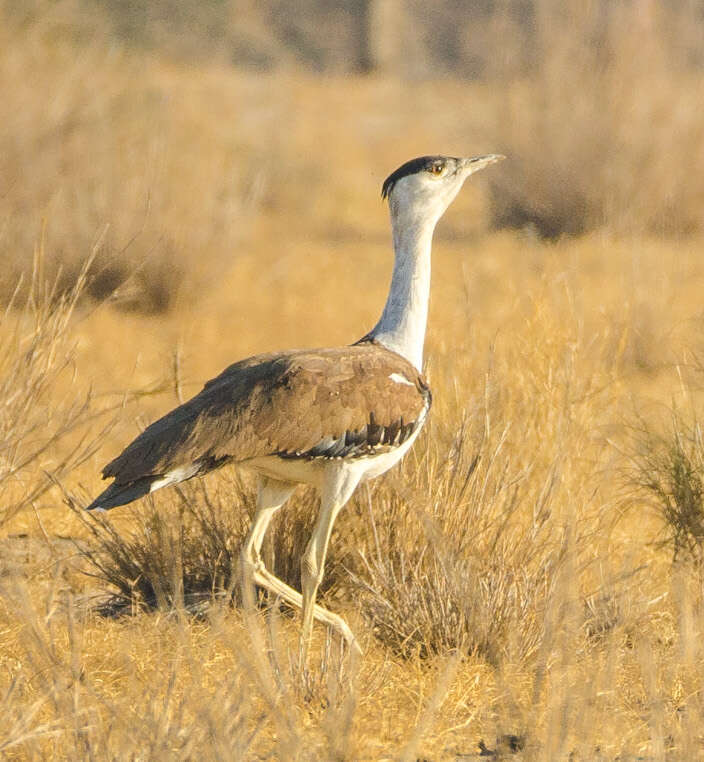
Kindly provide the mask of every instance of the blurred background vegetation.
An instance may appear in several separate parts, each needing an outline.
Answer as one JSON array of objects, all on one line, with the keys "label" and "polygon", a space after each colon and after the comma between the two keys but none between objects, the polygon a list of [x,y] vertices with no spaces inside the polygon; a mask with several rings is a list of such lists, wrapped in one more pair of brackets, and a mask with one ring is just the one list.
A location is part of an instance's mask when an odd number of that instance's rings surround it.
[{"label": "blurred background vegetation", "polygon": [[[704,229],[704,0],[459,0],[421,1],[0,0],[0,704],[0,753],[25,758],[471,759],[479,743],[500,751],[493,739],[512,738],[536,759],[698,759],[704,746],[704,441],[702,434]],[[349,344],[372,327],[386,296],[392,260],[387,212],[378,195],[385,176],[410,157],[430,153],[505,152],[509,160],[471,179],[437,228],[425,369],[434,391],[433,417],[402,466],[357,493],[336,524],[322,600],[348,618],[366,648],[356,683],[323,629],[316,627],[316,666],[307,672],[296,667],[297,618],[251,617],[228,605],[237,584],[236,558],[253,506],[254,484],[230,468],[97,519],[81,509],[101,488],[99,469],[143,428],[237,358],[283,347]],[[300,489],[273,526],[266,550],[272,568],[294,585],[315,509],[315,496]]]},{"label": "blurred background vegetation", "polygon": [[623,234],[685,236],[702,233],[704,196],[704,4],[700,0],[564,3],[557,0],[445,0],[431,4],[401,0],[266,2],[106,0],[1,0],[0,11],[0,254],[6,265],[0,275],[0,294],[11,294],[44,225],[44,245],[66,285],[75,280],[87,251],[99,249],[88,289],[98,298],[113,294],[127,307],[159,312],[171,304],[187,267],[196,284],[216,278],[257,220],[273,209],[289,209],[289,225],[345,236],[360,230],[374,186],[409,153],[503,151],[511,159],[490,177],[479,225],[515,228],[549,239],[603,229]]}]

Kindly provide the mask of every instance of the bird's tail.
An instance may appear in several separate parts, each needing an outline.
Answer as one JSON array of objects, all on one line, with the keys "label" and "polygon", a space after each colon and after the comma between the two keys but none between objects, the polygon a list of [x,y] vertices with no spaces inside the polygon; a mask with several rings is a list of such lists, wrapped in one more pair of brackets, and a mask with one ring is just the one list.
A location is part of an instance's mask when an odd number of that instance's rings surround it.
[{"label": "bird's tail", "polygon": [[129,503],[149,493],[155,478],[154,476],[149,476],[127,483],[122,483],[114,482],[95,499],[86,509],[87,511],[98,510],[106,510]]}]

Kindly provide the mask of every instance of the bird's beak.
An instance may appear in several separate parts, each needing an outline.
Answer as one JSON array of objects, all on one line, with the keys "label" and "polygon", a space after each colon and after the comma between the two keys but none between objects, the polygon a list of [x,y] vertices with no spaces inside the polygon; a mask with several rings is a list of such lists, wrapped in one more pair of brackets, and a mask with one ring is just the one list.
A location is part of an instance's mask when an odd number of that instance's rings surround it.
[{"label": "bird's beak", "polygon": [[472,174],[492,164],[496,163],[505,159],[506,157],[500,154],[489,154],[476,157],[462,159],[460,167],[467,175]]}]

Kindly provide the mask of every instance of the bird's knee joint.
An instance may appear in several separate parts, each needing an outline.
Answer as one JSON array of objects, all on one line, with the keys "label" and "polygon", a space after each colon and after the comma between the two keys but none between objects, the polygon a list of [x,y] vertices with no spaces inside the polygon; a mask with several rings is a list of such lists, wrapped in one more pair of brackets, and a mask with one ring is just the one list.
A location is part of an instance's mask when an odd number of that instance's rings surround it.
[{"label": "bird's knee joint", "polygon": [[252,552],[248,549],[244,548],[240,554],[240,562],[243,570],[250,574],[260,570],[262,563],[261,559],[258,554]]},{"label": "bird's knee joint", "polygon": [[301,559],[301,572],[302,580],[311,581],[318,585],[322,581],[323,573],[323,569],[319,566],[315,557],[305,554]]}]

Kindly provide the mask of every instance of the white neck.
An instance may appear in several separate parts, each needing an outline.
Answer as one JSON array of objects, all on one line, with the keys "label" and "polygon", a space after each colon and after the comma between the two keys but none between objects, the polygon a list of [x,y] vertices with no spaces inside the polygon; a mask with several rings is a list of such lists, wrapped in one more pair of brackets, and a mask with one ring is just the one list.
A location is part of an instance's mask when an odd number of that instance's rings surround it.
[{"label": "white neck", "polygon": [[436,215],[425,215],[413,214],[413,209],[406,209],[404,214],[392,202],[391,215],[395,260],[390,290],[381,318],[370,334],[377,341],[409,360],[418,370],[422,370],[424,340],[427,320],[431,272],[431,248],[433,232],[437,221]]}]

